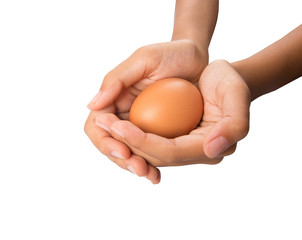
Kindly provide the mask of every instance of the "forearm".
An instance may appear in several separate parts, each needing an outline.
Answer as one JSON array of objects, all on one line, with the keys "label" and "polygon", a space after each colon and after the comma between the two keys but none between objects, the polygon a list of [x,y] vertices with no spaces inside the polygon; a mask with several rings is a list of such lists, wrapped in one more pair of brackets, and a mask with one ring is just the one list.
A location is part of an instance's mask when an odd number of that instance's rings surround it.
[{"label": "forearm", "polygon": [[193,41],[197,46],[203,49],[208,49],[215,27],[217,19],[218,11],[218,0],[176,0],[175,12],[174,27],[173,31],[172,40],[185,39],[189,39]]},{"label": "forearm", "polygon": [[296,79],[302,75],[302,25],[301,25],[295,29],[284,37],[256,54],[246,59],[232,63],[233,66],[245,80],[250,89],[253,100],[260,96],[275,90]]}]

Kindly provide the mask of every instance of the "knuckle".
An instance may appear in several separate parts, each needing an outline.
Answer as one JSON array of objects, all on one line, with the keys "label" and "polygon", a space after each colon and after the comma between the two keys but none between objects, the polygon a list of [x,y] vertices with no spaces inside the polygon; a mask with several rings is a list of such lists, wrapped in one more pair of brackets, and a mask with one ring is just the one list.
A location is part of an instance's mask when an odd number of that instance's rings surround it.
[{"label": "knuckle", "polygon": [[102,85],[108,83],[106,82],[110,81],[111,78],[112,80],[113,70],[110,70],[104,77]]},{"label": "knuckle", "polygon": [[238,136],[238,138],[243,138],[248,134],[249,130],[249,121],[247,119],[243,119],[238,121],[235,123],[235,130]]},{"label": "knuckle", "polygon": [[149,46],[143,46],[134,51],[133,55],[140,55],[148,53],[149,49],[150,49]]},{"label": "knuckle", "polygon": [[148,46],[143,46],[139,48],[133,53],[133,57],[137,57],[135,58],[140,59],[146,62],[149,60],[147,59],[156,59],[157,53],[158,55],[157,46],[155,45],[146,45]]},{"label": "knuckle", "polygon": [[163,162],[167,163],[165,164],[171,164],[169,165],[176,163],[179,159],[179,154],[177,154],[177,144],[175,139],[170,139],[171,145],[166,150],[166,155],[164,160],[163,158]]},{"label": "knuckle", "polygon": [[175,162],[175,157],[173,153],[172,154],[168,154],[166,157],[161,160],[162,164],[166,165],[164,166],[169,166],[174,165],[176,161]]},{"label": "knuckle", "polygon": [[175,150],[171,150],[169,153],[169,155],[167,159],[168,162],[172,164],[173,164],[179,161],[178,155],[177,155]]},{"label": "knuckle", "polygon": [[176,162],[176,157],[174,152],[167,151],[166,153],[161,156],[155,157],[157,158],[152,158],[150,162],[153,166],[158,167],[174,166]]}]

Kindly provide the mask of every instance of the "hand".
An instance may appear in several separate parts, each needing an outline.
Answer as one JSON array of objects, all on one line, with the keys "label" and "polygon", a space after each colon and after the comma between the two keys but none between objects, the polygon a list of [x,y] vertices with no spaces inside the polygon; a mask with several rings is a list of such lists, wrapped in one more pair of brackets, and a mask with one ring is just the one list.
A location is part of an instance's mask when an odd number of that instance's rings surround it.
[{"label": "hand", "polygon": [[116,120],[128,120],[129,111],[134,100],[141,91],[150,84],[159,79],[170,77],[178,77],[186,79],[197,85],[201,74],[208,62],[208,54],[207,50],[200,49],[191,40],[179,40],[171,42],[156,44],[143,47],[134,52],[131,56],[106,75],[102,84],[100,91],[91,102],[88,107],[92,110],[85,124],[85,131],[88,136],[96,147],[111,160],[124,169],[129,169],[140,176],[145,176],[154,183],[160,182],[160,174],[159,170],[131,151],[127,145],[111,137],[109,133],[106,125],[99,121],[97,121],[98,126],[96,125],[95,120],[109,115]]},{"label": "hand", "polygon": [[204,115],[202,121],[199,126],[188,135],[178,137],[174,139],[168,139],[149,133],[145,133],[128,121],[120,120],[113,114],[104,114],[97,117],[97,121],[108,129],[111,135],[116,139],[126,144],[131,150],[135,154],[145,159],[154,166],[174,166],[203,163],[210,164],[214,164],[218,163],[226,156],[233,153],[236,147],[236,143],[247,135],[249,127],[249,120],[250,92],[245,82],[237,72],[232,67],[228,62],[222,60],[218,60],[207,66],[202,75],[199,82],[199,87],[204,100]]}]

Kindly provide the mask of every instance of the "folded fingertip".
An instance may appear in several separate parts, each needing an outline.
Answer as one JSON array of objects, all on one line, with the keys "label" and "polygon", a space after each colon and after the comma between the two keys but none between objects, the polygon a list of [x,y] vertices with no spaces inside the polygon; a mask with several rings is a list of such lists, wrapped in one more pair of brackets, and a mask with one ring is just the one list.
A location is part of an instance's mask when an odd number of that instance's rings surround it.
[{"label": "folded fingertip", "polygon": [[113,103],[113,102],[118,96],[119,92],[115,92],[110,89],[111,90],[107,89],[103,90],[100,90],[91,101],[87,106],[90,110],[100,110],[107,107],[108,106]]},{"label": "folded fingertip", "polygon": [[124,138],[123,128],[122,130],[122,128],[115,125],[113,125],[112,127],[111,125],[110,132],[114,134],[120,138]]},{"label": "folded fingertip", "polygon": [[87,106],[89,109],[94,111],[103,109],[110,105],[113,101],[112,97],[110,96],[105,92],[99,92]]},{"label": "folded fingertip", "polygon": [[105,124],[101,122],[96,119],[95,122],[96,125],[108,132],[109,132],[109,127],[105,125]]},{"label": "folded fingertip", "polygon": [[120,159],[126,160],[127,158],[120,153],[119,151],[113,150],[111,153],[112,156],[117,158]]},{"label": "folded fingertip", "polygon": [[124,160],[126,160],[130,158],[131,156],[131,152],[129,148],[123,143],[114,139],[110,136],[106,136],[108,137],[103,137],[96,145],[96,146],[103,154],[107,156],[111,156],[117,159]]},{"label": "folded fingertip", "polygon": [[132,167],[133,166],[135,168],[136,172],[136,174],[140,177],[146,176],[148,172],[148,167],[146,161],[142,158],[138,156],[132,154],[130,158],[128,160]]},{"label": "folded fingertip", "polygon": [[111,113],[104,113],[95,117],[95,124],[101,128],[108,132],[110,132],[110,127],[114,122],[119,121],[118,117],[115,114]]},{"label": "folded fingertip", "polygon": [[159,183],[161,175],[159,170],[155,167],[149,164],[148,165],[148,172],[146,176],[146,178],[152,182],[154,184],[155,184]]},{"label": "folded fingertip", "polygon": [[128,165],[127,168],[129,171],[136,175],[137,175],[137,172],[134,166],[130,165]]},{"label": "folded fingertip", "polygon": [[101,96],[101,92],[99,91],[92,99],[88,104],[87,107],[91,110],[93,110],[94,109],[96,104]]},{"label": "folded fingertip", "polygon": [[153,184],[159,184],[159,183],[161,179],[161,173],[158,169],[158,173],[157,176],[155,180],[151,181]]}]

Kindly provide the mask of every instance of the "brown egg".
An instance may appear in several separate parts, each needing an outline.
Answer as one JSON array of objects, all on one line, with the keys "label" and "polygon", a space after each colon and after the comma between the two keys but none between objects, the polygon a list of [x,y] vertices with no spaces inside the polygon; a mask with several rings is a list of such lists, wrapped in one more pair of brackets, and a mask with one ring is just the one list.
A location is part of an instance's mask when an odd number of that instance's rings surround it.
[{"label": "brown egg", "polygon": [[130,110],[129,120],[138,127],[145,132],[152,133],[168,138],[174,138],[183,135],[189,134],[200,122],[203,112],[203,101],[199,90],[191,83],[185,80],[177,78],[166,78],[153,83],[143,90],[136,98]]}]

